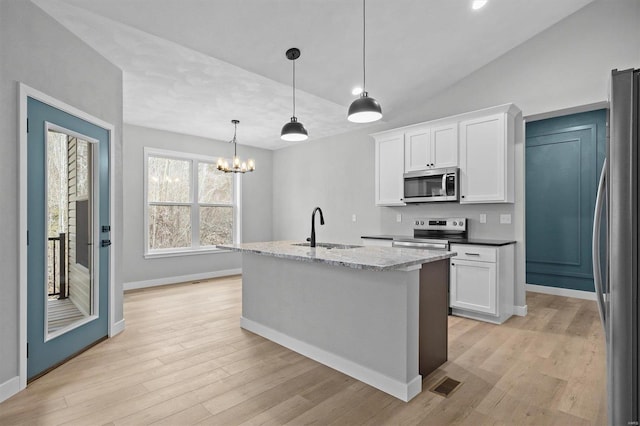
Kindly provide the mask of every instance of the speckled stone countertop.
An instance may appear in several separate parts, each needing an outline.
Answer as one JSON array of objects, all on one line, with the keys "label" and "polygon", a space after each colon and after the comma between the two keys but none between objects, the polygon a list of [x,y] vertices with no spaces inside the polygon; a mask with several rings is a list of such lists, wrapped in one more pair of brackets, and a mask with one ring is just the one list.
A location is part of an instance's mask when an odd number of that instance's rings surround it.
[{"label": "speckled stone countertop", "polygon": [[315,262],[358,269],[365,269],[382,271],[400,269],[425,263],[433,262],[450,258],[457,254],[453,252],[430,250],[408,249],[372,246],[359,246],[351,248],[332,248],[301,246],[293,244],[301,244],[297,241],[273,241],[267,242],[221,245],[217,245],[218,248],[308,262]]}]

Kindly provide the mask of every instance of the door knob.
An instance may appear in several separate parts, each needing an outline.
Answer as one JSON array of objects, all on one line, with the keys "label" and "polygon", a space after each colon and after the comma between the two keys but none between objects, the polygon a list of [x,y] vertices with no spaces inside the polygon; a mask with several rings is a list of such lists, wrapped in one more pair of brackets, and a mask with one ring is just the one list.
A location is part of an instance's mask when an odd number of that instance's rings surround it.
[{"label": "door knob", "polygon": [[103,247],[107,247],[111,245],[111,241],[109,240],[102,240],[101,242],[101,246]]}]

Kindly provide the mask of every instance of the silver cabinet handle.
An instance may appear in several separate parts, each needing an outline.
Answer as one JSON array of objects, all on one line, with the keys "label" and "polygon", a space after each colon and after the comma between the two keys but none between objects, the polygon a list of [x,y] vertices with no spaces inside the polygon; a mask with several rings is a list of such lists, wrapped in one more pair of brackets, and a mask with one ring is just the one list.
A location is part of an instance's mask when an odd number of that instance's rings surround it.
[{"label": "silver cabinet handle", "polygon": [[480,256],[480,254],[479,253],[475,253],[465,252],[465,255],[472,256]]}]

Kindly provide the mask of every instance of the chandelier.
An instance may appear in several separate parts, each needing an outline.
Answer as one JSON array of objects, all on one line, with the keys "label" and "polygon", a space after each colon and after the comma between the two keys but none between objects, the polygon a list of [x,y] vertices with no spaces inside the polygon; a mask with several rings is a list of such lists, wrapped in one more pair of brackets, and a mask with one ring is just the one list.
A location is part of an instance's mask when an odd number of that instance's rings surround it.
[{"label": "chandelier", "polygon": [[220,157],[217,162],[217,169],[226,173],[240,173],[253,172],[255,169],[255,161],[249,158],[247,162],[241,161],[237,154],[237,141],[236,139],[237,125],[240,121],[235,119],[230,121],[234,124],[234,132],[233,139],[228,142],[234,144],[234,155],[232,161],[232,165],[230,166],[227,160]]}]

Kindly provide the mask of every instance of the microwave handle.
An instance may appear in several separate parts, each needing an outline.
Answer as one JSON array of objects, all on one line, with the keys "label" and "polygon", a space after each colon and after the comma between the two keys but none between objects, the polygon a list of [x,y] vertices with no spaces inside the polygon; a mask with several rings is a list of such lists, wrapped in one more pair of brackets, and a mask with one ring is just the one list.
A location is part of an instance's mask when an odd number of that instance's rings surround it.
[{"label": "microwave handle", "polygon": [[448,176],[447,173],[443,173],[442,178],[442,191],[446,196],[447,192],[446,184],[447,176]]}]

